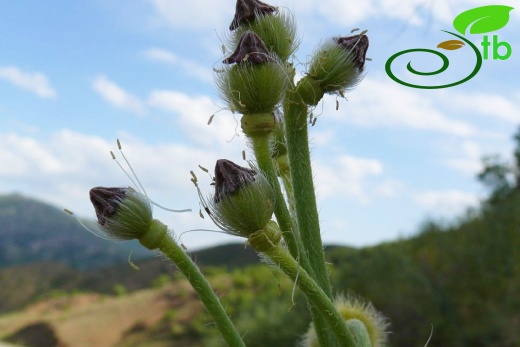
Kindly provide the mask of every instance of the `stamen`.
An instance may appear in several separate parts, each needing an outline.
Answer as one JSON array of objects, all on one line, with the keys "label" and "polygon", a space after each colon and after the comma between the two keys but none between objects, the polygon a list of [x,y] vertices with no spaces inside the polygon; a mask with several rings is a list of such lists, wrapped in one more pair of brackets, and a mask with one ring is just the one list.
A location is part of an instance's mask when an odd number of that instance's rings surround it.
[{"label": "stamen", "polygon": [[[111,156],[116,162],[121,169],[130,180],[134,186],[139,187],[142,191],[143,194],[151,204],[156,206],[166,211],[174,212],[178,213],[189,212],[193,211],[190,209],[179,209],[181,210],[167,208],[157,203],[149,198],[144,187],[133,169],[130,163],[124,154],[121,143],[119,139],[117,139],[117,145],[120,152],[125,161],[133,176],[133,177],[125,170],[121,164],[117,159],[112,151],[110,151]],[[196,178],[193,173],[194,178]]]},{"label": "stamen", "polygon": [[96,222],[87,222],[88,226],[70,210],[65,208],[64,211],[65,212],[75,218],[78,223],[85,229],[91,233],[99,237],[103,238],[107,240],[114,240],[106,234],[99,226],[100,225]]},{"label": "stamen", "polygon": [[186,212],[190,212],[193,210],[191,209],[180,209],[182,210],[170,209],[165,207],[155,202],[147,197],[148,201],[152,204],[164,210],[172,212],[181,213]]},{"label": "stamen", "polygon": [[117,144],[120,152],[125,161],[132,173],[136,180],[138,184],[138,187],[140,187],[143,193],[147,198],[148,196],[144,188],[136,174],[129,162],[124,154],[122,150],[122,147],[120,142],[118,138],[117,140]]},{"label": "stamen", "polygon": [[136,182],[134,180],[123,167],[121,164],[117,159],[112,151],[110,151],[110,153],[113,159],[128,178],[132,183],[133,186],[137,186]]},{"label": "stamen", "polygon": [[136,264],[131,261],[131,257],[133,253],[133,250],[132,250],[129,255],[128,258],[128,263],[132,268],[136,270],[140,270],[140,269]]},{"label": "stamen", "polygon": [[192,182],[196,185],[198,184],[195,184],[199,181],[198,180],[195,174],[191,169],[190,172],[190,173],[192,177]]}]

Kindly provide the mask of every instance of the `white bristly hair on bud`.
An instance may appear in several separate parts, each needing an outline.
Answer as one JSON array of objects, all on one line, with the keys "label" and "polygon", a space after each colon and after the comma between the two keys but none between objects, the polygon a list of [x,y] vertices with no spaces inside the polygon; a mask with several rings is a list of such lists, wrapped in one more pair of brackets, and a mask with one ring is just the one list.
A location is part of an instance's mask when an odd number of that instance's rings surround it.
[{"label": "white bristly hair on bud", "polygon": [[120,168],[130,180],[134,186],[138,187],[142,192],[144,196],[148,199],[151,204],[156,206],[166,211],[178,213],[191,212],[193,209],[173,209],[167,208],[157,203],[149,198],[144,188],[135,172],[132,167],[129,161],[126,157],[122,149],[121,141],[117,138],[117,145],[120,152],[128,167],[132,174],[132,176],[126,171],[117,159],[113,152],[111,150],[110,153],[111,155]]},{"label": "white bristly hair on bud", "polygon": [[64,208],[64,212],[75,218],[78,223],[86,230],[95,235],[106,240],[114,240],[114,238],[110,236],[101,228],[96,220],[83,220],[78,217],[74,212],[66,208]]}]

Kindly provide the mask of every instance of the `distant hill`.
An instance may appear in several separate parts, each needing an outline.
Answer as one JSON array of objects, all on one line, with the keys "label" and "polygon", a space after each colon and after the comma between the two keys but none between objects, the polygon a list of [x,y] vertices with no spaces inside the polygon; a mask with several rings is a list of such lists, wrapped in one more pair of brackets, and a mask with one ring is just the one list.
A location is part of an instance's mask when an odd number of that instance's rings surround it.
[{"label": "distant hill", "polygon": [[[91,235],[72,218],[60,210],[50,205],[18,195],[0,196],[0,298],[0,313],[22,307],[34,300],[53,292],[90,291],[101,293],[113,293],[115,286],[123,286],[128,292],[148,287],[161,275],[171,276],[175,274],[175,267],[163,259],[156,256],[136,242],[110,242]],[[258,257],[251,248],[244,249],[244,243],[223,245],[191,253],[193,257],[199,265],[235,268],[258,263]],[[132,261],[142,270],[138,271],[128,264],[128,256],[132,252]]]},{"label": "distant hill", "polygon": [[[331,247],[327,255],[335,290],[339,293],[355,293],[367,298],[390,319],[392,333],[390,337],[392,346],[420,346],[425,344],[433,325],[432,346],[471,347],[497,346],[502,347],[517,346],[519,341],[520,301],[520,192],[513,191],[498,201],[460,218],[459,222],[449,226],[432,223],[425,224],[417,236],[366,248]],[[199,264],[222,268],[209,270],[211,281],[233,314],[234,319],[250,339],[248,346],[267,346],[280,339],[277,333],[284,333],[291,346],[303,332],[309,318],[301,311],[284,319],[283,323],[271,320],[284,312],[290,312],[291,297],[280,297],[280,293],[291,294],[291,284],[281,291],[269,268],[262,265],[241,270],[234,267],[257,261],[250,249],[239,244],[216,247],[192,254]],[[0,270],[0,312],[13,311],[39,299],[43,305],[54,297],[74,298],[73,292],[100,293],[139,293],[145,288],[160,287],[161,283],[173,282],[172,293],[177,293],[182,276],[177,276],[174,266],[159,258],[134,261],[141,270],[136,270],[128,264],[78,271],[59,263],[35,263],[31,265],[20,265]],[[181,328],[175,314],[166,310],[160,324],[136,329],[144,341],[142,346],[157,338],[164,342],[164,347],[173,341],[209,335],[204,329],[209,321],[185,320]],[[12,333],[13,338],[27,335],[25,328],[50,328],[36,322],[34,326],[21,327]],[[271,329],[267,334],[256,322],[263,319],[262,324],[272,323],[272,328],[284,325],[284,329]],[[59,331],[59,322],[46,319],[54,330]],[[198,344],[186,343],[178,346],[204,346],[202,342]],[[11,315],[0,321],[9,324]],[[64,305],[62,314],[67,314],[68,306]],[[194,332],[194,324],[200,324],[199,329]],[[259,294],[267,294],[261,302]],[[301,303],[296,308],[305,308],[305,304]],[[188,305],[197,303],[195,298]]]},{"label": "distant hill", "polygon": [[151,254],[136,243],[128,242],[121,243],[111,242],[95,237],[87,232],[72,218],[59,209],[47,204],[17,194],[0,196],[0,268],[15,265],[19,265],[45,261],[60,262],[71,267],[79,269],[85,269],[121,263],[127,260],[129,253],[133,250],[132,259],[138,259]]}]

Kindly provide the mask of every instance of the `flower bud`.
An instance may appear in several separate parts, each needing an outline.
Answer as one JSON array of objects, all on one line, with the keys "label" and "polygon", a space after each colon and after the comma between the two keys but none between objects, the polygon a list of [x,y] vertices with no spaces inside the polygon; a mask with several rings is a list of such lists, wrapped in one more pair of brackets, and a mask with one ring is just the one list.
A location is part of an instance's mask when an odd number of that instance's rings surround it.
[{"label": "flower bud", "polygon": [[131,188],[121,188],[95,187],[90,190],[90,199],[94,207],[96,214],[98,223],[98,227],[93,230],[89,229],[97,235],[108,239],[125,240],[131,240],[135,239],[139,240],[142,245],[150,249],[154,249],[158,246],[157,242],[167,231],[167,227],[159,221],[152,218],[152,210],[150,201],[147,197]]},{"label": "flower bud", "polygon": [[258,0],[237,0],[235,13],[234,18],[229,28],[231,30],[235,30],[240,26],[244,24],[252,21],[258,16],[264,14],[269,14],[275,12],[276,8]]},{"label": "flower bud", "polygon": [[[387,331],[389,324],[386,318],[373,307],[371,303],[367,303],[357,298],[351,296],[346,298],[341,296],[335,300],[335,305],[338,311],[346,321],[347,326],[353,335],[354,339],[358,344],[355,346],[366,347],[382,347],[387,345]],[[319,347],[319,345],[313,325],[312,325],[308,331],[302,344],[303,347]]]},{"label": "flower bud", "polygon": [[231,233],[246,237],[255,232],[264,229],[270,220],[274,210],[275,200],[272,188],[263,174],[256,170],[245,168],[238,165],[228,160],[222,159],[217,161],[215,169],[215,193],[210,206],[212,216],[215,222],[224,230]]},{"label": "flower bud", "polygon": [[320,48],[311,61],[308,73],[298,84],[298,91],[304,100],[309,105],[316,105],[321,99],[325,93],[332,93],[347,89],[353,88],[361,79],[369,43],[366,35],[362,34],[348,37],[337,37],[324,43]]},{"label": "flower bud", "polygon": [[366,53],[368,49],[369,43],[368,37],[363,34],[361,35],[357,35],[345,37],[338,37],[332,38],[336,43],[344,48],[352,56],[353,62],[359,72],[363,71],[366,58]]},{"label": "flower bud", "polygon": [[240,26],[234,33],[231,38],[232,45],[235,46],[244,32],[252,31],[260,37],[269,51],[277,55],[282,62],[286,62],[295,51],[298,45],[298,41],[296,37],[296,25],[293,16],[287,12],[278,11],[274,14],[266,13],[257,15],[255,19],[247,22]]},{"label": "flower bud", "polygon": [[246,31],[240,38],[235,51],[232,54],[232,55],[224,60],[223,63],[228,64],[239,64],[243,62],[248,61],[258,64],[267,63],[270,58],[270,54],[266,47],[264,43],[254,32],[250,31]]},{"label": "flower bud", "polygon": [[243,114],[270,113],[279,105],[288,85],[287,72],[276,58],[269,52],[260,38],[253,31],[248,31],[243,34],[235,51],[231,56],[223,61],[227,64],[233,64],[233,66],[217,74],[215,79],[222,98],[228,103],[231,110],[235,110]]}]

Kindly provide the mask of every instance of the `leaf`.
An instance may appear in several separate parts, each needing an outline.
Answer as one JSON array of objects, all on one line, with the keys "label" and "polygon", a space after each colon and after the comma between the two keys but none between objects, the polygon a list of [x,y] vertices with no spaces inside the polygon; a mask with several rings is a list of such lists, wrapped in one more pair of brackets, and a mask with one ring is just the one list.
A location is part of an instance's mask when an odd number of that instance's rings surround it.
[{"label": "leaf", "polygon": [[498,30],[505,26],[509,20],[509,12],[514,8],[509,6],[499,5],[489,5],[471,9],[461,13],[454,19],[453,24],[454,28],[459,32],[464,35],[469,27],[470,29],[470,34],[482,34]]},{"label": "leaf", "polygon": [[443,42],[442,42],[437,45],[437,48],[441,48],[447,50],[455,50],[463,47],[465,43],[459,40],[448,40]]}]

